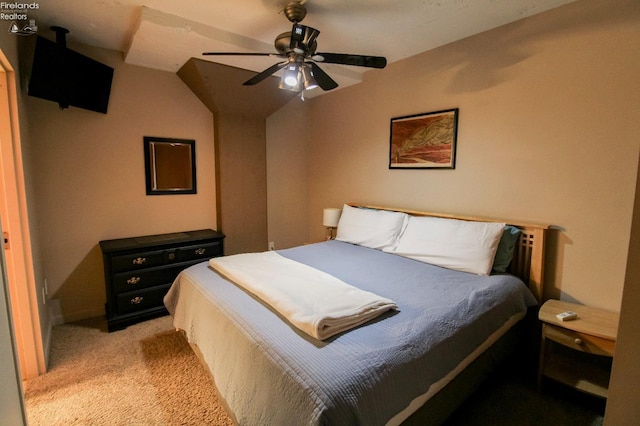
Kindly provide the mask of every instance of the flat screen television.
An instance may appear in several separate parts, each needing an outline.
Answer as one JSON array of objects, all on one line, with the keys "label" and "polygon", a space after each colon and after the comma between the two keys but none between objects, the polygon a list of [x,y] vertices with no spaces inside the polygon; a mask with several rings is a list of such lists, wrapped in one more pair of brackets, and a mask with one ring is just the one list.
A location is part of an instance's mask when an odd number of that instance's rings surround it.
[{"label": "flat screen television", "polygon": [[61,108],[72,106],[106,114],[108,106],[113,75],[113,68],[38,35],[37,37],[28,89],[28,95],[58,102]]}]

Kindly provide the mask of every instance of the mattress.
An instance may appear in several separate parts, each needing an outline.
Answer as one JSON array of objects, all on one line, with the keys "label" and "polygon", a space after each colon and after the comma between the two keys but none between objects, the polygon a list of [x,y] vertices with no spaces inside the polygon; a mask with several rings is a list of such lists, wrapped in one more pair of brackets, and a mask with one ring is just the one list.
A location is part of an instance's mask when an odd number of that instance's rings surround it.
[{"label": "mattress", "polygon": [[379,425],[398,422],[414,411],[440,387],[526,312],[528,306],[536,305],[534,297],[520,280],[508,274],[485,277],[446,269],[376,250],[337,241],[328,241],[279,251],[281,255],[330,274],[349,284],[395,301],[399,307],[366,324],[323,341],[317,340],[298,330],[266,305],[216,273],[204,262],[184,270],[176,280],[165,298],[165,304],[174,318],[175,327],[183,330],[191,343],[197,345],[214,378],[218,390],[237,424]]}]

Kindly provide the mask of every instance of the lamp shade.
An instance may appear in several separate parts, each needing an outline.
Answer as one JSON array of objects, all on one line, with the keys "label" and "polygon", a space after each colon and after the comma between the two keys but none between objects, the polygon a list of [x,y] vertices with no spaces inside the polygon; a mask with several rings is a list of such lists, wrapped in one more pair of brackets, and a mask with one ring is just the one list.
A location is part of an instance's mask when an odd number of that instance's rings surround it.
[{"label": "lamp shade", "polygon": [[325,208],[323,211],[323,225],[326,227],[333,227],[333,228],[337,227],[343,209],[337,208]]}]

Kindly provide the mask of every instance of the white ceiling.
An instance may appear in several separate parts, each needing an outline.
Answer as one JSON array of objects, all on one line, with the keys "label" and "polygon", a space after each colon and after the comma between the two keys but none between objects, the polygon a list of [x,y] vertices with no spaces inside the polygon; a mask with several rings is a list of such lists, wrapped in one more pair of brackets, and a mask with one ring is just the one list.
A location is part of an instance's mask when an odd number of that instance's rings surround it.
[{"label": "white ceiling", "polygon": [[[291,24],[281,11],[289,0],[81,0],[42,0],[34,14],[40,34],[53,38],[49,26],[58,25],[71,30],[66,40],[124,52],[125,63],[174,72],[193,57],[260,72],[280,60],[272,57],[209,57],[200,55],[205,51],[274,52],[273,41],[278,34],[291,30]],[[322,31],[318,39],[318,51],[383,56],[391,63],[457,40],[569,3],[575,0],[307,0],[303,0],[308,12],[302,23]],[[343,87],[360,82],[368,68],[323,64],[322,68]]]}]

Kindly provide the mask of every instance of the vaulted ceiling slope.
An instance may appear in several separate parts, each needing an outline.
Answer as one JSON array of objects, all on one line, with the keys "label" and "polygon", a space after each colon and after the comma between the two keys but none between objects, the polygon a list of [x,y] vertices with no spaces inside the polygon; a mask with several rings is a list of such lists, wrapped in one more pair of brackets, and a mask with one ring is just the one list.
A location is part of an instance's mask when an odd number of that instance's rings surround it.
[{"label": "vaulted ceiling slope", "polygon": [[[69,40],[123,52],[126,63],[176,72],[192,57],[259,72],[274,64],[274,57],[202,57],[204,51],[275,52],[273,41],[278,34],[291,30],[291,24],[281,12],[289,0],[144,0],[49,0],[41,3],[35,14],[40,34],[45,34],[52,24],[70,29]],[[391,63],[469,36],[570,3],[575,0],[302,0],[308,12],[302,23],[322,31],[318,38],[318,51],[383,56]],[[341,88],[361,82],[363,72],[381,72],[368,68],[323,64],[323,69],[337,81]],[[321,89],[312,89],[310,96],[323,93]]]},{"label": "vaulted ceiling slope", "polygon": [[254,86],[249,90],[238,90],[242,83],[253,76],[252,72],[210,62],[195,58],[191,58],[177,73],[182,80],[211,112],[215,114],[223,111],[227,114],[235,114],[264,119],[288,102],[296,94],[288,91],[278,90],[274,86],[266,84]]}]

